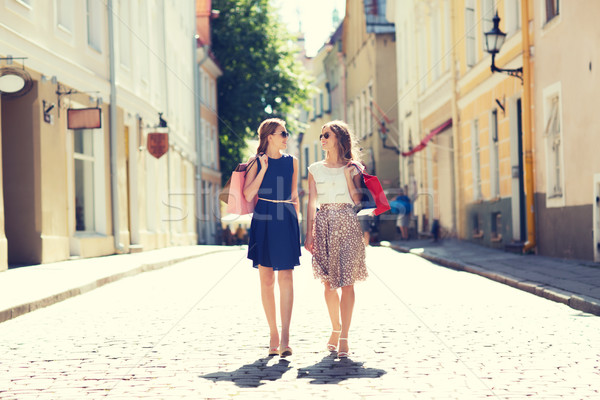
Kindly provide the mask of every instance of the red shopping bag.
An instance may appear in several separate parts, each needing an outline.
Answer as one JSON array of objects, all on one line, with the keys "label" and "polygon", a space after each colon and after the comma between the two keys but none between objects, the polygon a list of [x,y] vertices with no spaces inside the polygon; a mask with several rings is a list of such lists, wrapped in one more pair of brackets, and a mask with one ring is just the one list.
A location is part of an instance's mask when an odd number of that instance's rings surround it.
[{"label": "red shopping bag", "polygon": [[256,160],[258,158],[254,158],[250,163],[240,163],[236,168],[220,194],[219,199],[227,204],[227,213],[232,214],[243,215],[253,213],[254,207],[258,199],[257,195],[252,201],[248,202],[243,195],[243,191],[245,183],[246,174]]},{"label": "red shopping bag", "polygon": [[355,163],[355,166],[361,175],[362,176],[360,189],[362,194],[362,198],[359,204],[354,207],[355,211],[361,215],[368,214],[379,215],[391,209],[384,191],[379,180],[376,176],[364,173]]}]

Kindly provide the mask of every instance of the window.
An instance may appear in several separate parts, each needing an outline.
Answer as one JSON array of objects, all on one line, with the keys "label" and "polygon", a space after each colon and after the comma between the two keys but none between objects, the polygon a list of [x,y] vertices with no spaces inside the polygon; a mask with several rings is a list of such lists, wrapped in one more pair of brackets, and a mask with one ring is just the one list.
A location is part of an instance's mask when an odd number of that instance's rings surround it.
[{"label": "window", "polygon": [[440,79],[442,63],[441,39],[440,35],[441,21],[441,17],[440,10],[436,7],[434,7],[431,12],[432,13],[431,22],[431,39],[433,48],[432,49],[432,58],[433,64],[434,80]]},{"label": "window", "polygon": [[87,27],[87,35],[88,45],[98,52],[102,52],[102,29],[103,25],[102,18],[104,14],[103,3],[96,0],[87,0],[86,5]]},{"label": "window", "polygon": [[520,0],[505,0],[505,27],[506,31],[509,36],[515,33],[520,30],[521,26]]},{"label": "window", "polygon": [[313,121],[316,119],[317,115],[317,101],[316,97],[313,97],[313,118],[310,120]]},{"label": "window", "polygon": [[308,166],[310,165],[309,158],[309,147],[304,145],[303,150],[303,155],[302,160],[303,164],[302,173],[303,178],[306,179],[308,178]]},{"label": "window", "polygon": [[475,65],[476,61],[476,30],[477,24],[475,10],[475,0],[466,0],[465,16],[466,30],[465,38],[466,50],[466,56],[467,66],[471,67]]},{"label": "window", "polygon": [[73,29],[74,21],[74,4],[73,0],[57,0],[57,25],[61,28],[68,32],[72,33]]},{"label": "window", "polygon": [[121,65],[127,68],[130,68],[131,54],[131,37],[129,29],[130,23],[130,3],[126,0],[120,0],[118,6],[119,4],[118,28],[119,26],[119,57]]},{"label": "window", "polygon": [[494,242],[498,242],[502,240],[502,216],[500,212],[493,212],[491,215],[491,240]]},{"label": "window", "polygon": [[324,97],[322,92],[320,93],[319,94],[319,104],[320,102],[319,109],[319,116],[320,118],[323,114],[324,110]]},{"label": "window", "polygon": [[491,165],[490,169],[491,181],[491,197],[495,198],[500,196],[500,181],[499,158],[498,120],[496,108],[490,114],[490,126],[489,130],[490,150],[490,161]]},{"label": "window", "polygon": [[481,219],[480,215],[478,213],[474,213],[472,217],[472,223],[473,235],[472,233],[473,238],[482,238],[483,236],[483,232],[480,219]]},{"label": "window", "polygon": [[485,38],[484,33],[490,31],[493,27],[493,19],[496,12],[495,1],[493,0],[481,0],[481,9],[482,15],[481,14],[482,25],[482,47],[485,53]]},{"label": "window", "polygon": [[75,209],[76,231],[91,232],[95,231],[94,192],[94,168],[95,164],[93,140],[93,130],[76,130],[73,132],[74,140],[74,160],[75,182]]},{"label": "window", "polygon": [[471,125],[472,143],[472,158],[473,180],[473,192],[474,200],[480,200],[482,196],[481,189],[481,182],[480,159],[480,149],[479,132],[478,121],[476,118]]},{"label": "window", "polygon": [[149,82],[149,71],[150,59],[149,42],[150,38],[149,27],[149,22],[148,3],[142,0],[139,4],[139,29],[140,35],[139,52],[139,63],[140,77],[142,82],[147,83]]},{"label": "window", "polygon": [[563,182],[562,178],[563,172],[562,141],[560,107],[560,97],[559,93],[553,93],[546,98],[546,103],[547,115],[545,130],[545,134],[547,154],[547,196],[549,199],[556,198],[561,198],[563,195]]},{"label": "window", "polygon": [[424,29],[420,28],[418,33],[419,43],[419,47],[418,51],[419,55],[419,75],[418,77],[420,85],[420,89],[424,92],[427,86],[427,67],[428,47],[426,43],[426,34]]},{"label": "window", "polygon": [[548,22],[554,18],[555,17],[559,15],[559,8],[560,0],[545,0],[546,10],[546,22]]}]

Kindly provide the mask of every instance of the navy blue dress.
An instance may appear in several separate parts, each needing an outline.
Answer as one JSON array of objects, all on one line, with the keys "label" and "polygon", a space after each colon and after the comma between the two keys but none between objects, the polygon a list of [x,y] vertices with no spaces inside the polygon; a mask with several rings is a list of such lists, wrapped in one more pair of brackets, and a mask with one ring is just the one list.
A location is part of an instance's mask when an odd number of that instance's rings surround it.
[{"label": "navy blue dress", "polygon": [[[253,267],[258,268],[259,264],[266,267],[270,267],[274,270],[282,270],[291,269],[300,264],[300,241],[298,220],[296,211],[293,203],[273,202],[260,199],[279,200],[291,200],[292,184],[292,179],[294,171],[293,157],[284,153],[279,159],[268,158],[269,165],[258,192],[259,199],[255,207],[251,223],[247,257],[253,261]],[[258,168],[257,173],[261,168],[261,163],[257,162]]]}]

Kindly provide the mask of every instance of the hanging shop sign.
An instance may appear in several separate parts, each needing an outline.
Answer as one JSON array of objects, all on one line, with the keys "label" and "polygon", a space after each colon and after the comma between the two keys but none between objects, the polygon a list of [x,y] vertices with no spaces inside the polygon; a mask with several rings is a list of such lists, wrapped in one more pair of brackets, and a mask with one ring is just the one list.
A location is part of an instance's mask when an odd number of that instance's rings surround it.
[{"label": "hanging shop sign", "polygon": [[152,133],[148,133],[146,146],[149,153],[153,156],[158,159],[168,151],[168,145],[169,147],[168,138],[168,133],[154,132]]},{"label": "hanging shop sign", "polygon": [[82,109],[67,109],[67,121],[68,129],[97,129],[101,128],[101,108],[86,108]]}]

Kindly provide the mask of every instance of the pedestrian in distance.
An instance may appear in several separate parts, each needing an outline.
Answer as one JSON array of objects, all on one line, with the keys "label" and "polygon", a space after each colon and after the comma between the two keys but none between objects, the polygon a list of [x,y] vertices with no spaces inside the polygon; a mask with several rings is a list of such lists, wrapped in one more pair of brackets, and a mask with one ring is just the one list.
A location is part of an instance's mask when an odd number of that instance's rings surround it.
[{"label": "pedestrian in distance", "polygon": [[396,221],[396,225],[397,229],[401,235],[401,240],[409,240],[408,228],[409,230],[410,218],[412,209],[412,205],[411,201],[409,197],[405,195],[404,190],[400,188],[397,198],[389,204],[398,212],[398,216]]},{"label": "pedestrian in distance", "polygon": [[[297,183],[298,159],[282,152],[287,148],[288,133],[283,119],[271,118],[262,122],[258,128],[259,140],[257,155],[250,158],[249,163],[257,156],[259,162],[255,162],[247,173],[243,193],[248,202],[259,196],[254,210],[250,228],[247,258],[252,259],[253,265],[259,272],[262,304],[265,312],[270,331],[269,356],[278,355],[284,357],[292,355],[292,350],[289,346],[290,325],[293,305],[293,267],[300,265],[300,239],[298,218]],[[276,272],[280,295],[281,334],[278,332],[274,291]]]},{"label": "pedestrian in distance", "polygon": [[341,359],[349,356],[348,338],[355,301],[354,283],[368,277],[365,261],[365,249],[361,227],[357,216],[353,208],[362,198],[360,181],[362,177],[357,170],[362,167],[359,162],[357,150],[348,125],[342,121],[332,121],[322,127],[320,138],[322,148],[326,153],[325,160],[311,164],[308,169],[309,192],[305,248],[313,254],[312,263],[314,276],[324,284],[325,300],[332,326],[332,332],[327,344],[327,349],[333,352],[339,350],[337,354]]}]

